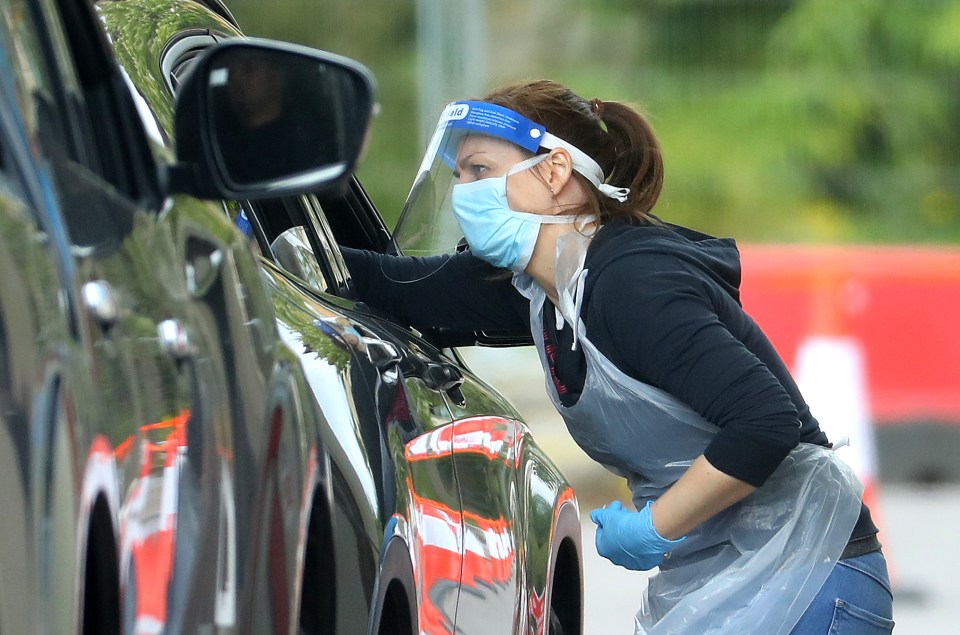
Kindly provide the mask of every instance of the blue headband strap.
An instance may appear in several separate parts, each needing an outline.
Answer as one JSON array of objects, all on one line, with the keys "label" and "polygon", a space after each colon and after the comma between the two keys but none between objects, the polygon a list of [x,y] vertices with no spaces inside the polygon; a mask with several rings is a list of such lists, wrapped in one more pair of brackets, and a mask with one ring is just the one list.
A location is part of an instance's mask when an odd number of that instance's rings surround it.
[{"label": "blue headband strap", "polygon": [[460,139],[467,134],[481,134],[496,137],[510,142],[531,152],[536,152],[541,146],[551,149],[563,147],[572,157],[574,169],[585,177],[606,196],[625,202],[629,188],[618,188],[604,183],[605,177],[600,165],[585,153],[571,144],[547,132],[545,127],[507,108],[486,102],[468,100],[450,103],[443,111],[438,126],[438,132],[445,132],[445,147],[440,149],[443,161],[453,169]]}]

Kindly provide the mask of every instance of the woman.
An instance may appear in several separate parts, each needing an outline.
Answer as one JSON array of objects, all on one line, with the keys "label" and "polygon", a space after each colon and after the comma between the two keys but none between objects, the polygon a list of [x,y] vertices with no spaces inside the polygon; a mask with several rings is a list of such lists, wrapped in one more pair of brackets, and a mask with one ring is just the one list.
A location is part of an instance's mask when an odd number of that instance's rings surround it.
[{"label": "woman", "polygon": [[[405,214],[427,211],[433,219],[415,223],[442,236],[454,216],[470,248],[458,254],[423,258],[393,257],[345,249],[360,299],[410,324],[476,330],[530,328],[549,381],[546,388],[573,437],[589,456],[627,479],[637,511],[624,510],[618,501],[593,512],[598,553],[623,567],[639,570],[661,567],[646,590],[636,621],[637,633],[886,633],[892,630],[891,599],[883,555],[857,479],[834,454],[780,357],[739,303],[739,258],[735,243],[662,222],[652,212],[662,187],[663,167],[658,142],[643,116],[624,104],[584,100],[556,82],[540,81],[509,86],[478,101],[454,102],[444,112],[405,208]],[[496,274],[504,268],[513,271],[512,279]]]}]

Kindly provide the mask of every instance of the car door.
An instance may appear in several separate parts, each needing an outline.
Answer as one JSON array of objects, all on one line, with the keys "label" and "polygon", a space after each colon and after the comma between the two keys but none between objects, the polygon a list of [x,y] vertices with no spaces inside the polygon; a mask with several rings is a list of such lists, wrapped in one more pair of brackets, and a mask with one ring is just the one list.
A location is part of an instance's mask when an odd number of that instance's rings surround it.
[{"label": "car door", "polygon": [[[404,451],[413,475],[441,448],[450,453],[457,490],[453,514],[450,506],[419,494],[420,488],[413,487],[416,513],[426,530],[420,542],[420,560],[426,588],[421,609],[421,628],[425,623],[440,633],[454,624],[458,632],[510,632],[519,627],[522,569],[523,538],[526,528],[519,507],[522,498],[517,479],[517,449],[523,427],[514,408],[487,385],[468,372],[452,350],[440,351],[410,330],[348,302],[354,309],[348,319],[406,351],[415,352],[402,368],[406,380],[418,380],[441,395],[452,416],[450,423],[425,433]],[[365,236],[382,236],[381,231],[364,231],[375,226],[376,217],[362,216],[371,210],[363,206],[362,190],[358,186],[344,198],[321,202],[314,197],[268,203],[248,203],[262,250],[315,293],[334,295],[342,303],[350,296],[349,273],[343,262],[332,226],[361,245]],[[451,553],[454,549],[460,558],[460,571],[451,571]],[[346,216],[369,221],[347,227]],[[457,585],[449,585],[455,576]]]},{"label": "car door", "polygon": [[[389,552],[385,545],[394,537],[390,527],[404,526],[408,533],[398,530],[415,570],[418,622],[426,632],[444,632],[454,624],[458,598],[462,548],[462,521],[453,454],[453,429],[445,392],[457,388],[458,377],[443,378],[444,368],[434,360],[436,352],[409,332],[360,310],[346,297],[349,278],[336,244],[332,240],[322,206],[315,196],[301,197],[242,203],[255,228],[254,236],[275,290],[275,303],[292,299],[311,307],[312,321],[290,324],[287,311],[278,311],[281,327],[305,341],[323,334],[340,347],[344,372],[353,380],[336,387],[336,382],[311,380],[317,400],[325,411],[333,414],[337,400],[346,399],[354,413],[351,423],[328,441],[334,472],[353,473],[362,465],[358,478],[367,473],[376,490],[375,518],[379,529],[374,539],[382,555]],[[343,460],[337,447],[350,448],[349,437],[358,437],[367,460]],[[337,577],[338,598],[349,598],[354,576],[347,571]],[[352,507],[357,497],[344,488],[333,491],[336,507]],[[374,621],[381,604],[368,587],[355,596],[371,598]],[[307,369],[315,365],[314,356],[301,357]],[[346,527],[333,528],[343,536],[351,534]],[[348,548],[337,552],[346,555],[354,551]],[[350,556],[339,561],[350,566]]]},{"label": "car door", "polygon": [[[518,632],[548,620],[549,561],[556,550],[555,514],[573,492],[537,447],[513,405],[468,370],[453,348],[439,349],[427,340],[451,341],[461,334],[420,334],[350,301],[350,275],[339,253],[339,244],[383,251],[389,243],[389,235],[357,180],[341,197],[307,198],[296,205],[298,212],[288,209],[295,204],[288,200],[284,212],[254,206],[254,234],[260,239],[260,248],[314,290],[336,296],[353,310],[350,318],[402,347],[417,351],[419,369],[407,368],[409,376],[418,376],[442,395],[452,422],[423,436],[405,450],[409,461],[430,454],[432,448],[450,449],[457,489],[460,568],[458,575],[456,610],[451,623],[442,571],[452,537],[443,513],[430,499],[417,506],[425,525],[433,527],[432,539],[423,546],[422,567],[433,584],[434,596],[427,595],[421,614],[421,628],[426,623],[432,632]],[[303,225],[285,230],[271,241],[265,240],[290,223]],[[579,531],[575,523],[565,522],[564,531]]]},{"label": "car door", "polygon": [[[78,351],[64,366],[59,384],[57,428],[49,440],[50,523],[58,529],[49,546],[51,566],[62,570],[56,579],[77,581],[76,613],[53,626],[53,632],[69,632],[76,620],[96,631],[152,629],[171,620],[174,568],[186,576],[203,544],[184,549],[202,525],[218,525],[219,504],[199,505],[203,477],[203,431],[216,416],[220,382],[212,368],[208,335],[199,326],[171,224],[164,222],[159,177],[134,101],[106,46],[100,26],[86,2],[9,2],[8,9],[16,14],[22,45],[14,58],[31,115],[36,118],[36,151],[51,175],[47,203],[63,231],[59,296],[69,309],[73,339]],[[204,283],[204,259],[216,255],[209,248],[194,259],[194,282]],[[193,510],[188,523],[180,522],[185,509]],[[125,604],[119,609],[121,588]]]}]

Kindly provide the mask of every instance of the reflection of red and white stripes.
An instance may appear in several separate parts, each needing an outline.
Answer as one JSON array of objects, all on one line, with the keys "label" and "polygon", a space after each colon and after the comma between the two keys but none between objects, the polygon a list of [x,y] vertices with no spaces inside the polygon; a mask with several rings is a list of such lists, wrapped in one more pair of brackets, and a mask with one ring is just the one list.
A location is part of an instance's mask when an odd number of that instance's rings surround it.
[{"label": "reflection of red and white stripes", "polygon": [[502,458],[509,461],[513,454],[513,445],[516,432],[515,425],[500,417],[491,416],[466,419],[438,428],[411,441],[405,448],[405,458],[409,461],[418,461],[456,453],[473,453],[485,455],[493,459]]},{"label": "reflection of red and white stripes", "polygon": [[444,588],[445,582],[464,587],[492,586],[506,584],[514,578],[515,547],[511,521],[502,518],[490,519],[471,513],[463,514],[435,501],[414,495],[416,533],[421,567],[422,601],[420,611],[421,632],[430,635],[454,632],[452,615],[447,615],[435,604],[438,594],[431,591]]},{"label": "reflection of red and white stripes", "polygon": [[[421,579],[420,627],[421,633],[433,635],[455,632],[456,598],[449,602],[450,596],[461,588],[491,588],[508,586],[516,581],[516,548],[513,521],[503,517],[487,518],[474,512],[458,510],[414,492],[413,497],[415,535]],[[517,425],[503,418],[490,416],[463,420],[438,428],[411,441],[405,448],[405,458],[410,462],[467,454],[485,457],[491,461],[501,461],[513,469]]]},{"label": "reflection of red and white stripes", "polygon": [[[455,613],[447,614],[438,604],[446,589],[456,589],[459,583],[462,555],[462,527],[459,513],[438,503],[415,496],[414,505],[415,548],[419,562],[420,588],[419,621],[421,635],[440,635],[454,632]],[[455,612],[456,604],[453,600],[451,607]]]},{"label": "reflection of red and white stripes", "polygon": [[[133,588],[128,587],[128,592],[135,592],[134,635],[153,635],[162,632],[166,623],[168,587],[172,578],[180,471],[179,458],[186,448],[186,426],[191,413],[185,409],[178,416],[157,423],[141,426],[141,457],[139,477],[132,487],[121,516],[122,561],[133,567]],[[153,441],[150,436],[157,431],[169,431],[161,441]],[[129,449],[129,444],[122,444],[116,449],[124,456]],[[158,476],[155,469],[162,465]]]},{"label": "reflection of red and white stripes", "polygon": [[531,621],[533,628],[532,633],[539,635],[545,632],[546,602],[545,603],[546,595],[545,591],[538,592],[535,588],[530,595],[530,611]]}]

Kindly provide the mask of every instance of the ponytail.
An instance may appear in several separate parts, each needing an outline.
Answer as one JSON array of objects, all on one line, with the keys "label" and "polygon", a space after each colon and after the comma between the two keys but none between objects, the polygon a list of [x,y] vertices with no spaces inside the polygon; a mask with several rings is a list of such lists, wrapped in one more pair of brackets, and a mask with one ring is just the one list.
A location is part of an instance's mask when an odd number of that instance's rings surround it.
[{"label": "ponytail", "polygon": [[661,192],[663,180],[663,164],[659,143],[650,125],[639,111],[628,105],[617,102],[603,102],[598,99],[586,100],[556,82],[540,80],[506,86],[489,95],[483,100],[511,109],[544,126],[552,134],[579,148],[598,163],[611,186],[630,188],[630,193],[624,202],[605,196],[582,175],[574,173],[588,192],[588,200],[580,213],[597,215],[601,223],[616,219],[622,219],[641,224],[658,224],[652,212]]},{"label": "ponytail", "polygon": [[614,214],[620,216],[624,212],[642,219],[649,217],[659,197],[663,182],[663,162],[659,143],[650,125],[638,111],[627,105],[616,102],[610,102],[603,105],[601,119],[614,146],[614,159],[609,173],[604,166],[608,184],[631,189],[626,203],[610,202],[627,208]]}]

